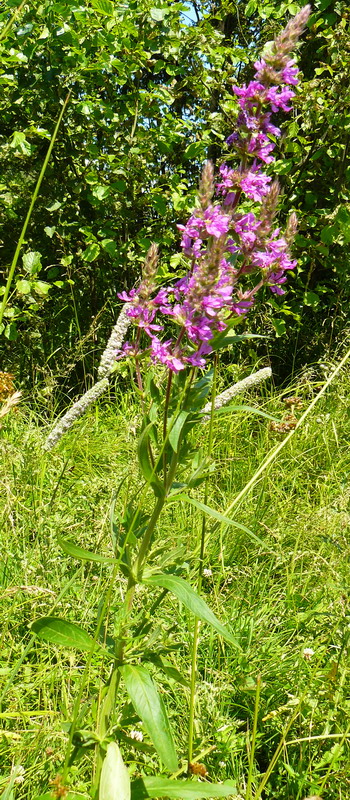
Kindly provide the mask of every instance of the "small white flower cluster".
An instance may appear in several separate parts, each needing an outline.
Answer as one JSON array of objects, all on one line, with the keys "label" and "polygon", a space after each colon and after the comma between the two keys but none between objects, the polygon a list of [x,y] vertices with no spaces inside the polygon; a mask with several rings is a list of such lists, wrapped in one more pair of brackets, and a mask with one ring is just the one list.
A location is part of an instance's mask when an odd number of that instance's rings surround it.
[{"label": "small white flower cluster", "polygon": [[303,651],[303,657],[308,661],[311,659],[314,654],[314,650],[311,648],[306,647]]},{"label": "small white flower cluster", "polygon": [[14,783],[19,784],[23,783],[25,778],[25,770],[23,766],[22,765],[18,765],[12,767],[11,773]]},{"label": "small white flower cluster", "polygon": [[98,370],[98,378],[101,379],[109,376],[114,365],[116,356],[121,349],[127,331],[130,324],[130,319],[127,315],[126,311],[130,308],[130,304],[125,303],[122,308],[117,321],[113,329],[104,352],[103,352]]},{"label": "small white flower cluster", "polygon": [[[216,397],[214,405],[215,410],[220,408],[228,403],[236,395],[245,391],[267,379],[272,376],[272,371],[270,367],[262,369],[233,385]],[[203,421],[210,419],[211,405],[211,401],[204,406],[201,413],[204,414]]]},{"label": "small white flower cluster", "polygon": [[108,378],[103,378],[84,394],[66,413],[55,426],[47,438],[44,444],[44,450],[51,450],[68,430],[72,427],[76,420],[82,416],[90,405],[92,405],[103,393],[107,388],[109,384]]},{"label": "small white flower cluster", "polygon": [[139,730],[131,730],[129,736],[130,734],[130,738],[136,740],[134,741],[142,742],[143,740],[143,733]]},{"label": "small white flower cluster", "polygon": [[48,451],[52,449],[62,437],[85,412],[89,406],[93,404],[103,393],[108,388],[109,382],[108,378],[115,362],[116,355],[121,349],[130,321],[126,313],[131,304],[126,304],[123,305],[116,324],[113,329],[105,350],[102,356],[98,372],[99,381],[80,398],[67,412],[55,426],[47,438],[44,444],[44,450]]},{"label": "small white flower cluster", "polygon": [[212,570],[209,568],[204,568],[203,571],[203,577],[207,578],[212,576]]}]

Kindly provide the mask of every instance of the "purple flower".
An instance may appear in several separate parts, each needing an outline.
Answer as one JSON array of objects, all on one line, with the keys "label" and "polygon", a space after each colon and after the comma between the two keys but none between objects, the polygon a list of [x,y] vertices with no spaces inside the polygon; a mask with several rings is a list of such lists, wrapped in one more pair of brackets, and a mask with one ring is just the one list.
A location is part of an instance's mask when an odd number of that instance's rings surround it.
[{"label": "purple flower", "polygon": [[155,335],[151,341],[151,348],[150,352],[151,358],[154,363],[161,363],[173,371],[178,372],[182,370],[186,367],[186,363],[182,361],[179,357],[172,353],[170,348],[173,341],[169,340],[162,342]]},{"label": "purple flower", "polygon": [[297,75],[298,77],[299,69],[295,65],[294,59],[290,59],[287,63],[281,73],[282,80],[284,84],[298,85],[299,81]]},{"label": "purple flower", "polygon": [[260,221],[256,219],[255,215],[251,212],[242,216],[235,222],[234,227],[235,232],[237,233],[240,239],[243,246],[249,249],[254,246],[257,238],[256,232],[260,225]]},{"label": "purple flower", "polygon": [[186,361],[193,366],[198,367],[205,367],[206,363],[204,356],[208,355],[212,352],[212,348],[210,346],[203,343],[195,353],[187,357]]},{"label": "purple flower", "polygon": [[283,270],[279,271],[274,273],[270,273],[269,278],[269,288],[274,294],[281,295],[285,294],[284,290],[279,286],[287,281],[286,275],[285,277]]},{"label": "purple flower", "polygon": [[281,136],[281,129],[277,127],[270,122],[271,117],[271,113],[267,113],[261,116],[261,130],[266,133],[269,133],[277,137]]},{"label": "purple flower", "polygon": [[292,107],[287,103],[295,96],[295,92],[289,89],[285,88],[280,89],[280,90],[276,87],[271,87],[267,93],[267,97],[271,104],[272,111],[276,112],[280,109],[286,112],[292,111]]},{"label": "purple flower", "polygon": [[220,206],[210,206],[205,210],[204,217],[204,221],[207,233],[217,238],[221,238],[220,237],[228,232],[230,221],[230,216],[222,213]]},{"label": "purple flower", "polygon": [[210,205],[203,212],[198,210],[197,214],[191,216],[188,222],[185,226],[181,225],[177,225],[178,229],[182,232],[181,246],[186,256],[197,259],[203,254],[202,247],[202,242],[210,236],[212,236],[217,239],[226,234],[229,228],[230,220],[230,216],[224,213],[219,205],[214,206]]},{"label": "purple flower", "polygon": [[247,313],[254,304],[254,300],[241,300],[237,302],[232,304],[230,308],[232,312],[239,316],[241,316]]},{"label": "purple flower", "polygon": [[244,83],[242,87],[234,86],[232,88],[233,92],[239,97],[239,105],[244,110],[251,110],[256,107],[260,106],[264,99],[265,87],[264,85],[256,81],[251,81],[247,87]]},{"label": "purple flower", "polygon": [[258,167],[247,172],[245,176],[241,181],[241,188],[248,197],[258,202],[269,192],[269,185],[271,182],[271,177],[264,174],[258,171]]},{"label": "purple flower", "polygon": [[137,295],[137,290],[135,289],[131,289],[128,293],[124,291],[120,293],[117,293],[117,297],[125,302],[132,302],[133,300]]},{"label": "purple flower", "polygon": [[274,157],[269,155],[276,146],[262,133],[260,133],[255,136],[251,137],[250,142],[249,140],[247,151],[252,155],[259,158],[267,164],[274,162]]}]

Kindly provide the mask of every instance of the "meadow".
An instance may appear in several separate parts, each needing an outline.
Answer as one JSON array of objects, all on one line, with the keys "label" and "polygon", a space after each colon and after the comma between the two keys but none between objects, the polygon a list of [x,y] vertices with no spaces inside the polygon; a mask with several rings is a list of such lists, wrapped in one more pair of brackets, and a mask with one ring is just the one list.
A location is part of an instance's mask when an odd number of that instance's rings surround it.
[{"label": "meadow", "polygon": [[[208,520],[201,593],[220,620],[231,629],[240,647],[233,647],[204,623],[200,625],[194,715],[192,780],[209,789],[210,782],[232,781],[232,798],[298,800],[312,796],[333,800],[350,798],[348,666],[349,617],[348,594],[350,495],[349,491],[350,381],[348,365],[341,369],[295,431],[287,434],[282,422],[291,411],[298,420],[309,407],[341,359],[310,366],[298,375],[292,384],[276,390],[270,380],[240,397],[233,411],[215,418],[213,425],[214,470],[208,479],[206,501],[223,514],[238,494],[242,498],[235,508],[235,519],[253,534]],[[41,641],[30,628],[35,620],[53,615],[78,624],[94,636],[106,593],[110,593],[108,612],[98,637],[106,643],[113,634],[127,580],[120,572],[111,589],[111,565],[74,559],[62,551],[57,536],[104,557],[113,556],[117,508],[141,485],[136,456],[137,430],[140,422],[139,397],[120,379],[113,390],[84,416],[49,454],[42,450],[50,426],[43,416],[39,399],[27,397],[2,420],[1,643],[0,666],[0,798],[87,798],[96,739],[96,720],[109,664],[71,648]],[[155,675],[167,707],[179,758],[178,776],[185,775],[190,692],[189,688],[193,615],[168,592],[158,606],[157,594],[137,585],[128,658],[142,657]],[[177,572],[196,584],[202,517],[199,509],[182,502],[168,506],[157,530],[152,558],[175,559]],[[132,778],[156,773],[160,766],[153,744],[121,687],[113,728]],[[251,372],[237,365],[218,374],[218,388]],[[210,424],[205,422],[192,432],[192,446],[206,450]],[[287,440],[246,493],[244,488],[268,455],[283,441]],[[76,723],[64,782],[62,769],[74,713]],[[275,417],[277,424],[248,410],[247,406]],[[203,499],[203,486],[195,496]]]}]

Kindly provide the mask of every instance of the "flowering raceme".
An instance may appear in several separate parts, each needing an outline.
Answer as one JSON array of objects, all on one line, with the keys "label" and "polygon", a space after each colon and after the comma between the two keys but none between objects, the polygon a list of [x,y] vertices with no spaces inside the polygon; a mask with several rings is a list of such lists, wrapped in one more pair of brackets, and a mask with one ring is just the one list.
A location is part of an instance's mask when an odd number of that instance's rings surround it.
[{"label": "flowering raceme", "polygon": [[[296,266],[296,261],[290,258],[290,249],[296,230],[296,217],[291,215],[284,235],[274,224],[279,192],[279,184],[262,170],[261,162],[268,165],[274,162],[273,151],[281,131],[271,120],[273,113],[291,111],[295,91],[291,88],[298,85],[298,69],[290,55],[309,17],[311,7],[305,6],[274,41],[269,52],[256,62],[254,79],[241,87],[233,86],[239,107],[236,130],[227,138],[227,144],[240,159],[238,167],[221,164],[219,180],[215,183],[213,165],[209,162],[205,165],[199,189],[199,203],[187,223],[178,227],[182,234],[181,247],[190,264],[188,273],[169,287],[156,290],[157,248],[153,244],[147,257],[140,287],[118,295],[128,305],[126,315],[138,327],[134,344],[126,343],[115,357],[131,354],[137,357],[144,346],[142,332],[148,337],[147,349],[153,362],[163,364],[175,373],[189,365],[203,367],[212,349],[211,343],[215,335],[226,328],[233,317],[245,315],[254,304],[256,294],[261,287],[268,286],[274,294],[282,295],[287,272]],[[161,335],[167,320],[177,327],[177,337],[163,341]],[[246,210],[247,200],[259,205],[253,210]],[[244,210],[238,211],[239,203],[244,200]]]}]

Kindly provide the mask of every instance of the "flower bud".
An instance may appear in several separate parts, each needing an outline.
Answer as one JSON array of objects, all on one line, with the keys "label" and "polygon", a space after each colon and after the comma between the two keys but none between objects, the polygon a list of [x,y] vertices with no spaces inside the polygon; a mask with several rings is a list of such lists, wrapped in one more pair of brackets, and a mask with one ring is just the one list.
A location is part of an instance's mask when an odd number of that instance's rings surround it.
[{"label": "flower bud", "polygon": [[214,193],[214,170],[213,163],[208,160],[205,164],[203,168],[202,174],[199,187],[199,199],[201,207],[204,211],[209,205],[211,200]]}]

